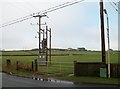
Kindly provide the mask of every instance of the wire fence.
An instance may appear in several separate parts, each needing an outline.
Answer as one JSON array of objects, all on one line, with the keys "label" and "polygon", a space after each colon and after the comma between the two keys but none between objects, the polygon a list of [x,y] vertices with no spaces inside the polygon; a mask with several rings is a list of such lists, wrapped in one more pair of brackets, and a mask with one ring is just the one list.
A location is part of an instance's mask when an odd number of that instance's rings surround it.
[{"label": "wire fence", "polygon": [[51,62],[51,63],[48,61],[40,61],[34,60],[30,62],[17,61],[13,61],[8,59],[7,58],[6,63],[3,63],[3,71],[16,73],[19,74],[19,73],[21,74],[26,73],[30,75],[34,75],[34,74],[46,76],[62,76],[67,75],[67,76],[75,74],[74,73],[74,63],[72,62]]},{"label": "wire fence", "polygon": [[39,73],[44,74],[48,75],[46,76],[53,75],[70,75],[74,74],[74,66],[73,62],[53,62],[50,64],[49,62],[43,61],[45,62],[38,62],[38,69]]}]

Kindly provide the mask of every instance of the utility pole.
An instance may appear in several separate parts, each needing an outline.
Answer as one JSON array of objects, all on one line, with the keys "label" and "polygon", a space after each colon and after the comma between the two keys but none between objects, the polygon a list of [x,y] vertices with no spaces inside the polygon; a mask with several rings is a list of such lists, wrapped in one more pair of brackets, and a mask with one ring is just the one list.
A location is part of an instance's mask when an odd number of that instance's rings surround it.
[{"label": "utility pole", "polygon": [[49,41],[50,39],[49,47],[50,45],[49,49],[49,53],[50,59],[49,57],[50,61],[50,65],[51,63],[51,27],[50,29],[50,37]]},{"label": "utility pole", "polygon": [[106,59],[105,48],[105,42],[104,29],[104,20],[103,7],[104,9],[103,4],[103,0],[100,0],[100,11],[101,25],[101,40],[102,54],[102,62],[105,63],[106,63]]},{"label": "utility pole", "polygon": [[37,15],[32,17],[38,17],[39,19],[39,51],[38,56],[38,60],[40,60],[42,55],[41,54],[41,42],[42,44],[41,39],[41,29],[42,31],[41,26],[41,18],[47,16],[45,15]]},{"label": "utility pole", "polygon": [[[49,33],[49,59],[51,65],[51,27],[50,30],[46,29],[46,36],[47,36],[47,30]],[[48,57],[48,48],[47,51],[47,55],[46,56]],[[48,38],[48,37],[45,37],[47,38]],[[47,39],[47,40],[48,40],[48,39]],[[47,59],[48,59],[48,58],[47,58]]]},{"label": "utility pole", "polygon": [[107,17],[107,32],[108,44],[108,78],[110,78],[110,46],[109,33],[109,21],[108,14],[106,9],[104,9],[104,11]]},{"label": "utility pole", "polygon": [[48,26],[46,26],[46,42],[47,40],[46,45],[46,63],[47,65],[48,57],[48,48],[47,44],[48,40]]},{"label": "utility pole", "polygon": [[44,29],[42,29],[43,33],[43,37],[42,44],[43,48],[42,46],[42,53],[44,54],[45,49],[43,43],[44,45],[44,40],[45,38],[44,33]]}]

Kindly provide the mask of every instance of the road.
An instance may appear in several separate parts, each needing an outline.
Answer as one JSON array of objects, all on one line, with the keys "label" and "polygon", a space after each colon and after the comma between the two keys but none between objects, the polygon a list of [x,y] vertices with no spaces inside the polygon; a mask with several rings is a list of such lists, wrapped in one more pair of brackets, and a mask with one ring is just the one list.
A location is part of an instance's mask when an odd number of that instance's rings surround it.
[{"label": "road", "polygon": [[51,80],[52,81],[45,80],[47,81],[39,80],[35,80],[31,78],[25,78],[21,77],[13,76],[3,73],[2,74],[2,87],[111,87],[115,88],[117,86],[109,85],[104,85],[90,84],[74,84],[73,82],[61,81],[57,81]]}]

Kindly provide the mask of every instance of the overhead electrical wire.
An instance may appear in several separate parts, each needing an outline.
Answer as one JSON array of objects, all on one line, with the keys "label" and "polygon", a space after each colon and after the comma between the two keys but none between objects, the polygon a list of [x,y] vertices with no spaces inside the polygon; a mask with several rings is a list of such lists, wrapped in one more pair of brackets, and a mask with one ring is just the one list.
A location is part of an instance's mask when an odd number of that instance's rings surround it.
[{"label": "overhead electrical wire", "polygon": [[[19,19],[11,20],[11,21],[3,23],[2,25],[8,24],[29,17],[30,15],[25,16],[17,19]],[[15,5],[15,4],[12,4],[13,7],[18,8],[20,10],[24,12],[25,12],[25,10]],[[27,14],[28,12],[26,12]],[[27,10],[26,11],[27,11]]]},{"label": "overhead electrical wire", "polygon": [[[35,8],[35,6],[32,5],[30,3],[25,0],[24,0],[24,3],[22,5],[24,8],[27,8],[29,10],[29,13],[32,10],[32,11],[37,11],[37,9]],[[34,7],[34,8],[33,8]]]},{"label": "overhead electrical wire", "polygon": [[80,2],[84,1],[86,0],[78,0],[80,1],[75,0],[74,1],[70,1],[56,6],[52,7],[42,11],[36,12],[38,13],[33,13],[29,15],[16,19],[8,22],[1,25],[0,28],[1,28],[15,24],[29,19],[34,18],[32,17],[36,15],[47,14],[48,13],[62,8],[73,5]]},{"label": "overhead electrical wire", "polygon": [[120,7],[117,5],[118,4],[112,1],[113,4],[119,9],[120,9]]},{"label": "overhead electrical wire", "polygon": [[[60,5],[49,8],[43,11],[40,12],[44,12],[52,9],[55,8],[65,5],[71,2],[66,2],[62,4],[60,4]],[[38,13],[40,13],[39,11]]]},{"label": "overhead electrical wire", "polygon": [[116,11],[120,14],[120,10],[119,12],[118,7],[117,5],[117,9],[116,6],[112,5],[116,3],[114,3],[109,0],[108,0],[110,4],[115,10]]},{"label": "overhead electrical wire", "polygon": [[[24,0],[25,4],[35,11],[37,11],[35,12],[39,11],[38,7],[37,7],[29,2],[29,0]],[[33,9],[33,7],[34,7],[34,8]]]},{"label": "overhead electrical wire", "polygon": [[30,16],[33,16],[31,15],[33,14],[29,15],[16,19],[5,23],[3,23],[3,25],[11,23],[22,19],[26,18]]},{"label": "overhead electrical wire", "polygon": [[22,6],[24,5],[20,5],[22,4],[20,3],[16,2],[18,3],[12,3],[8,4],[15,8],[17,8],[23,12],[28,13],[30,12],[28,10],[24,10],[26,9]]},{"label": "overhead electrical wire", "polygon": [[26,20],[33,18],[33,16],[29,17],[28,17],[17,21],[13,22],[0,26],[0,28],[12,25]]},{"label": "overhead electrical wire", "polygon": [[71,2],[67,2],[63,4],[61,4],[59,5],[51,8],[45,9],[47,10],[40,11],[36,13],[33,13],[27,16],[26,16],[13,20],[6,23],[2,24],[2,26],[0,26],[0,28],[8,26],[16,23],[21,22],[28,19],[30,17],[31,18],[36,14],[40,14],[38,13],[42,12],[53,9],[54,8],[64,5],[68,3],[69,3]]},{"label": "overhead electrical wire", "polygon": [[53,11],[63,8],[68,6],[73,5],[77,3],[84,1],[86,0],[82,0],[80,1],[78,2],[78,1],[71,3],[67,5],[63,6],[50,10],[47,11],[42,13],[42,14],[46,14]]}]

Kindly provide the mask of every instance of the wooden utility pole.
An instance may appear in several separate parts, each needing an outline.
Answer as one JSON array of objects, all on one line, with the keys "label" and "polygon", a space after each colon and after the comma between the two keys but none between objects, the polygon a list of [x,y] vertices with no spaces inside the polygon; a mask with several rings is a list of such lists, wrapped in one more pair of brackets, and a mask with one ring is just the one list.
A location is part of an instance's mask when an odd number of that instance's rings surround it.
[{"label": "wooden utility pole", "polygon": [[103,4],[103,0],[100,0],[100,12],[101,26],[101,40],[102,54],[102,62],[105,63],[106,63],[106,59],[105,48],[105,42],[104,29],[104,14],[103,10],[104,10]]},{"label": "wooden utility pole", "polygon": [[[49,60],[51,65],[51,28],[49,29],[50,30],[46,29],[46,38],[48,41],[47,37],[48,38],[47,34],[48,36],[47,31],[49,32]],[[46,54],[47,53],[46,57],[47,56],[48,57],[48,47],[47,50]],[[46,59],[48,60],[48,58]],[[46,28],[47,28],[47,27],[46,26]]]},{"label": "wooden utility pole", "polygon": [[48,26],[46,26],[46,65],[48,61],[48,48],[47,44],[48,40]]},{"label": "wooden utility pole", "polygon": [[37,15],[32,17],[38,17],[39,19],[39,51],[38,56],[38,60],[40,60],[42,56],[41,51],[41,18],[47,16],[45,15]]},{"label": "wooden utility pole", "polygon": [[51,27],[50,29],[50,37],[49,42],[50,40],[49,47],[50,45],[49,50],[49,54],[50,58],[49,56],[50,62],[51,65]]}]

